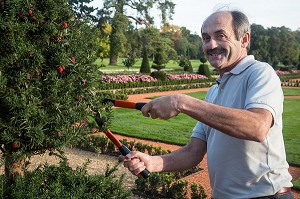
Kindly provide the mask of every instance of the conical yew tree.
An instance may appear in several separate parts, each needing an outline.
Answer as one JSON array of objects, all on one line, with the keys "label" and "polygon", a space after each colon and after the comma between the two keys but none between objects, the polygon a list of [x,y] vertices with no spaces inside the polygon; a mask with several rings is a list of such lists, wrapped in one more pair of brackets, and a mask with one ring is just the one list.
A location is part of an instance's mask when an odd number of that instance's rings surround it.
[{"label": "conical yew tree", "polygon": [[89,131],[83,126],[78,126],[86,118],[101,108],[100,100],[98,100],[93,87],[94,76],[97,69],[90,64],[95,58],[97,45],[91,24],[81,19],[76,18],[67,0],[0,0],[0,148],[2,152],[2,157],[5,161],[5,171],[8,179],[13,179],[17,176],[23,175],[26,161],[34,154],[41,154],[49,150],[61,149],[64,145],[72,143],[84,138]]}]

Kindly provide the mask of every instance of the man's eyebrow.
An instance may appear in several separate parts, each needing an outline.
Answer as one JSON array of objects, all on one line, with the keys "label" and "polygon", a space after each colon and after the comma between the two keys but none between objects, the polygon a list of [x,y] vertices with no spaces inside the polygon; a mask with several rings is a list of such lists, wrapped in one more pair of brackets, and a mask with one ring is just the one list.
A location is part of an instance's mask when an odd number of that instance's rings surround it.
[{"label": "man's eyebrow", "polygon": [[[214,34],[218,34],[225,33],[227,32],[222,29],[215,31]],[[202,36],[208,36],[209,34],[205,32],[204,33],[203,31]]]},{"label": "man's eyebrow", "polygon": [[219,30],[218,30],[214,32],[215,34],[226,33],[223,29]]}]

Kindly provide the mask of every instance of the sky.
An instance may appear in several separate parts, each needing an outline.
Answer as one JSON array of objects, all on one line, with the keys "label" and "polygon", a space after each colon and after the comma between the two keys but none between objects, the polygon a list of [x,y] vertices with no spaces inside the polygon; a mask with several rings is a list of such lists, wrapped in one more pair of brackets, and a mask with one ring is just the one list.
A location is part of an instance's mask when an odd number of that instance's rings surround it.
[{"label": "sky", "polygon": [[[265,28],[275,27],[279,27],[284,26],[294,31],[300,28],[300,0],[247,0],[249,1],[241,0],[222,0],[224,1],[216,0],[172,0],[176,4],[175,9],[175,13],[173,16],[173,20],[170,20],[169,23],[182,27],[183,26],[190,30],[193,34],[194,33],[200,34],[200,30],[201,26],[204,21],[211,13],[224,6],[230,9],[235,9],[239,10],[243,12],[248,16],[250,24],[254,24],[253,23],[261,25]],[[155,17],[155,26],[159,29],[161,20],[158,12],[154,10],[150,13]],[[101,8],[102,6],[102,0],[94,0],[93,4]]]}]

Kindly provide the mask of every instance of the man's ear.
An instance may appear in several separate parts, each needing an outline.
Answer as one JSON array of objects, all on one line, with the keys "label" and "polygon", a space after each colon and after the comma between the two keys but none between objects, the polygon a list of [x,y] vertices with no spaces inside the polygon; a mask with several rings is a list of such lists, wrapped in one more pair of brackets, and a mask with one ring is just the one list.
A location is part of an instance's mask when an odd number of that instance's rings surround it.
[{"label": "man's ear", "polygon": [[251,33],[247,32],[245,33],[244,33],[243,37],[241,39],[241,43],[243,48],[245,48],[249,45],[250,41],[250,34]]}]

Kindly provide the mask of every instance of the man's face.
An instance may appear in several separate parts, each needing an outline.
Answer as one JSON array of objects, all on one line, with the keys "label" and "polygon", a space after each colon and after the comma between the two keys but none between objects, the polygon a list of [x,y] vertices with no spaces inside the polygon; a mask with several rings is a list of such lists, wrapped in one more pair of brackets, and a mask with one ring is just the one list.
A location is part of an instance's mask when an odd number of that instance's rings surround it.
[{"label": "man's face", "polygon": [[216,13],[210,16],[204,23],[202,27],[203,50],[208,60],[213,67],[220,71],[220,74],[224,74],[224,72],[230,71],[241,59],[247,55],[247,52],[245,48],[242,48],[242,39],[237,40],[236,36],[235,36],[232,24],[232,17],[230,13],[224,12],[219,12],[221,13]]}]

